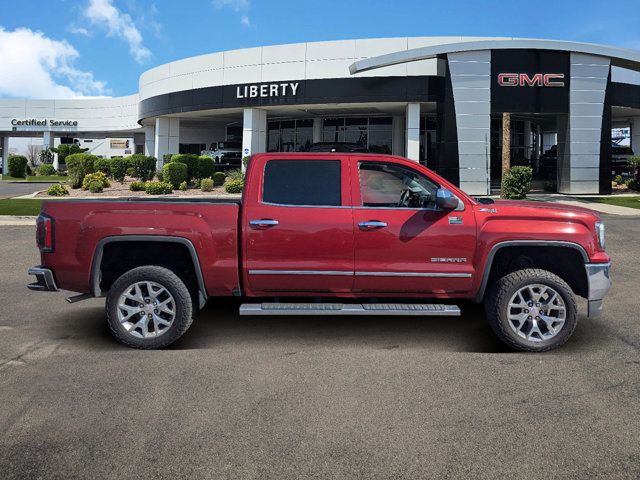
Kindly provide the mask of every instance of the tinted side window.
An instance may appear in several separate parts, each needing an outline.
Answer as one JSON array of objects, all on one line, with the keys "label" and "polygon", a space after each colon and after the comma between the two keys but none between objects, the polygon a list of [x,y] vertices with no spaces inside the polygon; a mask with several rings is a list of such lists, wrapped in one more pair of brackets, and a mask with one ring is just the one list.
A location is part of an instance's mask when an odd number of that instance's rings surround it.
[{"label": "tinted side window", "polygon": [[334,160],[311,161],[305,160],[271,160],[266,163],[264,175],[263,201],[270,203],[292,205],[341,206],[341,162]]}]

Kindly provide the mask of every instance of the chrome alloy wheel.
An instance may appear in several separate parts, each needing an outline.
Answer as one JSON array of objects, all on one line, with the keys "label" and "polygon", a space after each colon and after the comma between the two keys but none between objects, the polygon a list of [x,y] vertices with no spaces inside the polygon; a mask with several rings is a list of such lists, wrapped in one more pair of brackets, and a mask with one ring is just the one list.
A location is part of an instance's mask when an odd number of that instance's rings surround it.
[{"label": "chrome alloy wheel", "polygon": [[176,305],[173,297],[165,287],[155,282],[144,281],[133,284],[126,288],[118,300],[117,309],[118,319],[126,331],[131,335],[138,338],[154,338],[160,336],[170,329],[176,315]]},{"label": "chrome alloy wheel", "polygon": [[561,331],[566,319],[566,305],[558,292],[549,286],[541,284],[532,284],[521,288],[511,297],[508,307],[508,316],[509,324],[514,333],[528,341],[539,342],[551,339]]}]

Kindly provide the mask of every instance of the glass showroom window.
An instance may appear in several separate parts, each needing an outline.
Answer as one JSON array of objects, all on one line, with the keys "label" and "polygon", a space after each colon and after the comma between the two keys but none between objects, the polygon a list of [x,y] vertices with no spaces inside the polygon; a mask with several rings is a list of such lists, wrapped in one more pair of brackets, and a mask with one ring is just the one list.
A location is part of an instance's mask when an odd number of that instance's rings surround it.
[{"label": "glass showroom window", "polygon": [[359,144],[375,153],[392,153],[392,117],[348,117],[346,118],[327,118],[323,120],[323,142],[342,142]]},{"label": "glass showroom window", "polygon": [[312,145],[313,120],[309,119],[303,120],[296,120],[276,121],[268,123],[267,144],[267,151],[272,152],[291,152],[308,151]]}]

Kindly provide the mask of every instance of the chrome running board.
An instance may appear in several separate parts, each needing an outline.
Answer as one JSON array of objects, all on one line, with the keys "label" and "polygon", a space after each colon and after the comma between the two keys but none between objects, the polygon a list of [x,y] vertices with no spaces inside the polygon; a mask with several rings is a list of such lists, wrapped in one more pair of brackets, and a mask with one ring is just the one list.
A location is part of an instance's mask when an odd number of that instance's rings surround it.
[{"label": "chrome running board", "polygon": [[279,315],[369,315],[404,316],[460,316],[461,312],[459,307],[455,305],[435,304],[404,304],[400,303],[388,304],[377,303],[363,304],[319,303],[259,303],[253,304],[247,303],[240,306],[239,314],[244,316]]}]

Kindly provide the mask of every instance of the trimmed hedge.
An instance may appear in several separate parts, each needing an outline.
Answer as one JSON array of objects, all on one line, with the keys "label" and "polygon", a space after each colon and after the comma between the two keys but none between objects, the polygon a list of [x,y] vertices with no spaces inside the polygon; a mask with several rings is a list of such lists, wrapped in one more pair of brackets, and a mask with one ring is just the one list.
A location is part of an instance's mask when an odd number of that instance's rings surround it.
[{"label": "trimmed hedge", "polygon": [[173,188],[171,184],[167,182],[156,182],[150,181],[145,183],[145,193],[155,195],[166,194],[170,194],[173,192]]},{"label": "trimmed hedge", "polygon": [[199,177],[199,160],[198,156],[191,154],[176,154],[171,157],[171,163],[181,163],[187,165],[187,181]]},{"label": "trimmed hedge", "polygon": [[135,154],[128,157],[128,159],[130,166],[133,170],[133,176],[143,181],[152,180],[155,174],[157,161],[156,161],[155,157],[147,156],[140,154]]},{"label": "trimmed hedge", "polygon": [[222,186],[226,180],[226,176],[224,172],[215,172],[213,175],[213,181],[215,186]]},{"label": "trimmed hedge", "polygon": [[120,157],[112,157],[110,160],[110,170],[112,178],[120,183],[124,182],[127,170],[129,167],[129,163],[128,159]]},{"label": "trimmed hedge", "polygon": [[94,163],[94,171],[97,172],[101,172],[105,174],[106,176],[110,176],[111,174],[111,160],[106,158],[97,158]]},{"label": "trimmed hedge", "polygon": [[83,183],[84,178],[86,175],[94,172],[94,163],[97,157],[91,154],[85,153],[77,153],[66,156],[66,163],[70,184],[72,188],[79,188]]},{"label": "trimmed hedge", "polygon": [[212,158],[208,156],[198,156],[198,174],[197,178],[202,179],[211,177],[214,173],[214,162]]},{"label": "trimmed hedge", "polygon": [[38,175],[43,176],[48,176],[55,175],[56,171],[52,164],[42,164],[38,169]]},{"label": "trimmed hedge", "polygon": [[179,188],[180,183],[188,181],[188,167],[186,164],[178,162],[171,162],[164,165],[162,171],[163,182],[170,183],[175,189]]},{"label": "trimmed hedge", "polygon": [[507,171],[502,181],[502,192],[501,197],[507,199],[524,199],[531,188],[533,168],[522,166],[514,166]]},{"label": "trimmed hedge", "polygon": [[28,161],[26,157],[21,155],[11,155],[8,159],[8,172],[11,177],[18,178],[26,178],[27,168]]},{"label": "trimmed hedge", "polygon": [[133,191],[144,191],[146,182],[140,181],[135,181],[130,184],[130,190]]}]

